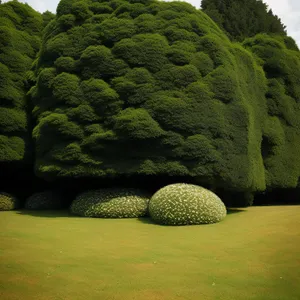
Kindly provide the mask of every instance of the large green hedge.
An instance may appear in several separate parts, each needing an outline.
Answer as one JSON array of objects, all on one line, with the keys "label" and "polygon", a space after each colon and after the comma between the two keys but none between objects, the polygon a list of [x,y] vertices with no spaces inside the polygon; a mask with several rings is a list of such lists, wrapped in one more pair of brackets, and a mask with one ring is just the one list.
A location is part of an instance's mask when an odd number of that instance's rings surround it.
[{"label": "large green hedge", "polygon": [[29,72],[32,64],[40,47],[43,21],[41,15],[33,10],[29,5],[20,3],[17,1],[12,1],[0,5],[0,169],[3,163],[22,163],[29,162],[30,155],[29,150],[29,142],[31,133],[28,129],[28,121],[26,95],[27,86],[30,80],[32,73]]},{"label": "large green hedge", "polygon": [[259,63],[263,68],[268,79],[268,89],[266,95],[266,100],[268,111],[264,124],[261,149],[266,173],[266,183],[268,188],[294,188],[298,185],[298,181],[300,176],[300,158],[299,154],[300,148],[300,52],[294,44],[292,39],[288,37],[272,37],[262,34],[244,41],[244,46],[255,54]]},{"label": "large green hedge", "polygon": [[[297,186],[300,173],[300,128],[299,98],[300,94],[300,52],[291,37],[261,34],[246,40],[243,44],[231,43],[226,35],[206,14],[184,2],[160,2],[155,0],[131,1],[62,0],[58,5],[56,16],[48,12],[42,15],[36,12],[27,5],[14,1],[0,5],[0,171],[11,169],[12,163],[30,162],[30,156],[35,156],[36,175],[48,180],[85,177],[106,178],[134,178],[138,176],[175,177],[223,190],[230,190],[252,196],[252,192],[275,188],[292,188]],[[31,133],[34,140],[35,152],[31,151]],[[43,41],[39,40],[43,31]]]},{"label": "large green hedge", "polygon": [[183,2],[133,1],[77,1],[62,0],[58,5],[56,19],[50,22],[46,28],[38,62],[37,83],[29,92],[34,105],[33,113],[36,123],[33,133],[36,145],[36,173],[47,180],[62,177],[109,177],[123,175],[187,176],[195,178],[200,182],[229,189],[254,191],[265,189],[265,173],[260,149],[264,118],[268,111],[265,96],[267,82],[262,69],[255,61],[252,55],[238,44],[232,44],[226,36],[206,14]]}]

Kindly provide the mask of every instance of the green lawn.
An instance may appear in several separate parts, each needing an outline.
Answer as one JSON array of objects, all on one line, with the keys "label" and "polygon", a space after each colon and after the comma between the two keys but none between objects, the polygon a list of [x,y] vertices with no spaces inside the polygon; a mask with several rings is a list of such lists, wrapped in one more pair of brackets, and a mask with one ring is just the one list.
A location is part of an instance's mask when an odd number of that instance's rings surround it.
[{"label": "green lawn", "polygon": [[228,215],[223,222],[211,225],[176,227],[161,226],[153,224],[147,219],[142,220],[130,219],[91,219],[76,217],[69,217],[67,212],[26,212],[22,211],[0,212],[0,299],[7,300],[95,300],[177,300],[181,299],[194,300],[216,299],[225,300],[246,299],[275,300],[300,300],[300,206],[268,206],[242,209]]}]

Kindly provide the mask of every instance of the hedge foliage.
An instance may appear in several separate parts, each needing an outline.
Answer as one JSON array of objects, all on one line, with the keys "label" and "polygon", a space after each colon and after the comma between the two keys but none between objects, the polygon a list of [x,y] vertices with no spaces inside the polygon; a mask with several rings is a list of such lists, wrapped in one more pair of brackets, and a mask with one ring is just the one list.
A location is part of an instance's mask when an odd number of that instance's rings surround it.
[{"label": "hedge foliage", "polygon": [[268,108],[263,99],[268,85],[262,69],[258,66],[250,53],[237,44],[232,44],[226,36],[207,15],[186,3],[173,2],[143,1],[74,1],[62,0],[57,9],[57,17],[46,28],[38,63],[36,86],[30,92],[32,101],[35,105],[33,112],[36,122],[33,134],[36,145],[36,170],[38,175],[49,180],[64,177],[98,177],[146,175],[195,177],[201,182],[238,190],[265,190],[264,166],[260,150],[263,120]]},{"label": "hedge foliage", "polygon": [[202,187],[190,184],[177,183],[166,186],[162,188],[153,195],[149,204],[149,213],[152,219],[159,224],[170,225],[185,225],[206,224],[219,222],[225,218],[227,213],[226,208],[224,204],[219,197],[212,192]]},{"label": "hedge foliage", "polygon": [[246,38],[252,37],[260,33],[276,34],[279,35],[286,36],[286,26],[283,24],[278,16],[274,15],[273,11],[269,7],[264,1],[260,0],[201,0],[201,7],[205,13],[211,17],[226,33],[232,40],[238,41],[242,41]]},{"label": "hedge foliage", "polygon": [[0,211],[7,211],[17,209],[19,208],[20,204],[19,200],[14,196],[4,192],[0,192]]},{"label": "hedge foliage", "polygon": [[40,47],[41,41],[41,32],[43,28],[43,23],[42,16],[31,8],[29,5],[20,3],[17,1],[12,1],[7,3],[1,4],[0,15],[0,168],[3,163],[17,162],[20,163],[28,162],[30,157],[29,148],[30,137],[31,133],[28,128],[28,111],[25,97],[29,82],[31,66]]},{"label": "hedge foliage", "polygon": [[262,34],[244,41],[244,46],[255,54],[259,63],[264,69],[268,81],[268,88],[266,94],[266,101],[268,110],[263,127],[261,151],[264,162],[266,178],[266,185],[270,188],[293,188],[297,187],[300,174],[300,159],[299,155],[300,145],[300,52],[294,48],[288,37],[272,37]]},{"label": "hedge foliage", "polygon": [[[63,178],[133,178],[137,176],[178,177],[206,186],[247,194],[251,198],[252,193],[274,188],[293,188],[297,186],[300,173],[299,151],[300,147],[299,72],[300,60],[299,51],[294,41],[284,34],[271,36],[262,33],[241,43],[232,43],[223,31],[203,12],[184,2],[165,2],[154,0],[60,0],[56,16],[48,12],[41,15],[26,5],[14,1],[0,5],[0,162],[24,162],[32,154],[35,159],[35,173],[45,180],[59,180]],[[34,146],[34,151],[28,151],[29,145]],[[30,142],[30,132],[34,143]]]},{"label": "hedge foliage", "polygon": [[64,204],[64,200],[63,195],[56,191],[48,190],[50,191],[47,191],[36,193],[31,196],[26,200],[25,205],[25,209],[32,210],[49,210],[60,209],[64,207],[63,202]]},{"label": "hedge foliage", "polygon": [[89,217],[112,218],[133,218],[142,217],[146,215],[148,211],[148,203],[150,198],[149,194],[140,190],[120,188],[119,189],[113,188],[108,188],[106,189],[92,190],[78,195],[70,207],[72,213],[80,216]]}]

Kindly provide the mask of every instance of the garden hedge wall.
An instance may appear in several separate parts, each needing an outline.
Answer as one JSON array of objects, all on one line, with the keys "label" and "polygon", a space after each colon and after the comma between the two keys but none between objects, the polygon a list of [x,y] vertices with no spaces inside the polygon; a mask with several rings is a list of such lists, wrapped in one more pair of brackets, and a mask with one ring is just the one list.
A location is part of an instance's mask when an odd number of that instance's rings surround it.
[{"label": "garden hedge wall", "polygon": [[169,176],[183,176],[196,178],[199,182],[232,189],[257,191],[265,189],[265,172],[260,149],[264,118],[267,113],[267,105],[265,98],[267,83],[263,70],[255,61],[252,55],[240,45],[231,43],[226,36],[208,16],[187,3],[148,1],[72,1],[62,0],[58,6],[56,19],[48,25],[45,32],[38,63],[37,84],[29,91],[34,105],[33,114],[37,124],[32,133],[36,144],[36,171],[39,176],[48,180],[64,177],[110,177],[144,175]]},{"label": "garden hedge wall", "polygon": [[32,149],[30,142],[31,138],[30,124],[28,112],[30,112],[26,98],[26,94],[30,81],[33,77],[33,72],[30,71],[33,63],[40,48],[41,40],[41,34],[43,21],[41,15],[32,9],[29,5],[20,3],[16,1],[1,4],[0,11],[0,168],[3,169],[3,165],[10,163],[24,164],[30,162]]},{"label": "garden hedge wall", "polygon": [[1,177],[14,164],[19,167],[26,161],[39,178],[49,181],[92,178],[102,180],[112,179],[157,178],[169,179],[178,178],[216,190],[231,191],[246,195],[246,202],[254,202],[252,193],[272,189],[297,187],[300,174],[300,112],[299,107],[300,87],[300,52],[291,37],[260,34],[241,43],[232,43],[226,35],[205,13],[184,2],[162,2],[154,0],[60,0],[55,18],[51,13],[39,14],[27,5],[13,1],[0,5],[0,156]]}]

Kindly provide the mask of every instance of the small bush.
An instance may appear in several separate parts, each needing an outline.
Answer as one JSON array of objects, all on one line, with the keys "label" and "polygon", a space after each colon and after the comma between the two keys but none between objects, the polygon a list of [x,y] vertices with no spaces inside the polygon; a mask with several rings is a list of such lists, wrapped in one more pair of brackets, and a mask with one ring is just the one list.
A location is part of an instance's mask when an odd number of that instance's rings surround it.
[{"label": "small bush", "polygon": [[63,208],[63,198],[61,194],[55,191],[43,191],[45,192],[36,193],[29,197],[26,201],[25,205],[25,209],[34,210],[46,210],[59,209]]},{"label": "small bush", "polygon": [[183,225],[206,224],[219,222],[225,218],[226,214],[226,207],[219,197],[212,192],[204,188],[195,185],[178,183],[179,184],[172,184],[164,187],[155,193],[152,197],[149,204],[149,213],[152,219],[159,224],[172,225]]},{"label": "small bush", "polygon": [[19,208],[20,204],[18,199],[15,197],[7,193],[1,192],[0,193],[0,211],[6,211],[13,210]]},{"label": "small bush", "polygon": [[71,206],[71,212],[74,214],[86,217],[115,218],[133,218],[142,217],[147,214],[148,203],[150,198],[148,194],[142,191],[134,189],[119,189],[110,188],[106,189],[94,190],[85,192],[77,196]]}]

